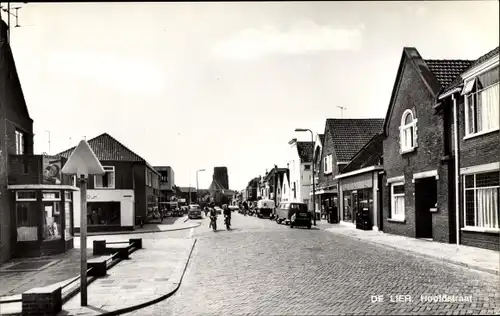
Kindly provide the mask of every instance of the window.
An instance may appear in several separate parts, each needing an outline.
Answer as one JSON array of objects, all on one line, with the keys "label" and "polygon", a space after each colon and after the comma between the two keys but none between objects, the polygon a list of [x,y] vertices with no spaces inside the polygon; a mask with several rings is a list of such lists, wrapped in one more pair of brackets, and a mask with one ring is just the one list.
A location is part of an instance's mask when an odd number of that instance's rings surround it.
[{"label": "window", "polygon": [[310,164],[306,164],[304,167],[304,170],[311,170],[311,165]]},{"label": "window", "polygon": [[104,175],[97,175],[94,177],[95,181],[95,188],[109,188],[114,189],[115,187],[115,167],[113,166],[103,166],[105,173]]},{"label": "window", "polygon": [[16,194],[16,201],[36,201],[37,199],[36,195],[36,191],[17,191]]},{"label": "window", "polygon": [[43,191],[42,194],[43,198],[44,214],[44,221],[42,234],[43,240],[53,240],[61,238],[61,202],[61,198],[60,191]]},{"label": "window", "polygon": [[16,155],[23,155],[25,152],[25,145],[24,134],[21,132],[17,130],[15,131],[16,145]]},{"label": "window", "polygon": [[73,213],[72,210],[73,206],[72,201],[72,197],[73,193],[71,192],[65,192],[65,209],[64,207],[65,213],[65,238],[66,240],[70,239],[73,235],[72,226],[71,227],[72,219],[71,217]]},{"label": "window", "polygon": [[397,220],[401,220],[401,221],[405,219],[405,188],[404,183],[396,183],[391,185],[391,219]]},{"label": "window", "polygon": [[38,221],[37,206],[35,202],[20,201],[16,201],[16,215],[17,237],[17,241],[34,241],[38,240]]},{"label": "window", "polygon": [[296,191],[297,187],[296,182],[293,182],[293,194],[294,198],[296,198],[296,194],[297,196]]},{"label": "window", "polygon": [[483,173],[469,175],[465,175],[464,178],[465,227],[474,227],[499,229],[499,208],[499,174],[498,170],[493,172]]},{"label": "window", "polygon": [[497,67],[469,81],[465,82],[463,93],[465,96],[466,136],[490,132],[499,129],[500,125],[499,96],[499,68]]},{"label": "window", "polygon": [[417,128],[416,124],[418,120],[414,117],[412,111],[408,108],[403,114],[401,121],[400,130],[400,153],[404,153],[413,151],[417,146]]},{"label": "window", "polygon": [[328,174],[333,172],[332,171],[333,158],[331,154],[329,155],[327,155],[324,159],[324,174]]}]

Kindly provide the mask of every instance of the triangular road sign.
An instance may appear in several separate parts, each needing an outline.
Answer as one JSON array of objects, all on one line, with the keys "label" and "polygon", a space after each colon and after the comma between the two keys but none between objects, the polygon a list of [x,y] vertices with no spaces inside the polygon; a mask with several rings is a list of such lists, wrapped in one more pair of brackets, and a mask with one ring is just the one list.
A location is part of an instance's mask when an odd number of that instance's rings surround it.
[{"label": "triangular road sign", "polygon": [[83,174],[86,179],[90,175],[104,175],[105,172],[101,164],[93,151],[90,147],[86,140],[81,140],[78,145],[72,153],[63,168],[62,171],[63,174],[72,174],[76,175],[79,179]]}]

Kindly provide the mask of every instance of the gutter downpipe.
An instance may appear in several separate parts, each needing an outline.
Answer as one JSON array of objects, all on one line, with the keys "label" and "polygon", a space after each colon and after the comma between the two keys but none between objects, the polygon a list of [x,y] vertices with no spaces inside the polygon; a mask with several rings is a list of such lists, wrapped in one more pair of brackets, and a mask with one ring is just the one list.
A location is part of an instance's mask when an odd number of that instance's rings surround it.
[{"label": "gutter downpipe", "polygon": [[458,107],[456,93],[452,93],[453,107],[454,127],[455,149],[455,209],[456,215],[455,213],[456,221],[456,245],[459,246],[460,244],[460,167],[459,162],[460,164],[459,147],[459,137],[458,133],[459,131],[458,126],[459,122],[458,117]]}]

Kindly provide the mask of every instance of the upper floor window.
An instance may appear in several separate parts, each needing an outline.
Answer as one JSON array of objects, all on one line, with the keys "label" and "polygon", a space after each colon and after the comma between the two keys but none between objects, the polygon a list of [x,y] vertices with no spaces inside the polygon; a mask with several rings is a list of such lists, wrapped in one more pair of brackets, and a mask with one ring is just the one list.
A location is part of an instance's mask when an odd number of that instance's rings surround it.
[{"label": "upper floor window", "polygon": [[323,165],[324,174],[327,174],[332,173],[333,162],[333,158],[331,154],[324,157],[324,167]]},{"label": "upper floor window", "polygon": [[311,170],[311,165],[310,164],[306,164],[305,166],[304,164],[304,170]]},{"label": "upper floor window", "polygon": [[25,152],[25,145],[24,134],[21,132],[17,130],[15,131],[16,143],[16,155],[23,155]]},{"label": "upper floor window", "polygon": [[103,166],[104,171],[105,169],[105,174],[103,175],[96,175],[95,178],[95,188],[115,188],[115,167],[113,166]]},{"label": "upper floor window", "polygon": [[406,109],[401,118],[401,123],[399,128],[400,130],[400,149],[401,153],[412,152],[417,146],[417,120],[410,109]]},{"label": "upper floor window", "polygon": [[499,129],[500,125],[499,96],[499,66],[465,82],[462,94],[465,95],[465,110],[466,136],[473,136],[477,134],[485,133]]}]

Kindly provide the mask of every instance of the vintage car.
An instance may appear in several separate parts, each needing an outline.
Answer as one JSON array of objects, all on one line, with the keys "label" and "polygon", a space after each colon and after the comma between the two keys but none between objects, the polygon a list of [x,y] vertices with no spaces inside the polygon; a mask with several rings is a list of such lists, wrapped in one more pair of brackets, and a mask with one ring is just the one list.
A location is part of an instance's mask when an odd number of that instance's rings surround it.
[{"label": "vintage car", "polygon": [[273,211],[275,208],[275,204],[273,200],[265,199],[258,201],[256,211],[257,217],[262,218],[270,218],[273,213]]},{"label": "vintage car", "polygon": [[190,219],[202,219],[202,212],[201,207],[197,204],[191,204],[190,206],[189,204],[188,217]]},{"label": "vintage car", "polygon": [[281,204],[277,210],[277,214],[276,221],[281,224],[281,223],[290,224],[291,229],[296,226],[304,226],[310,229],[312,225],[312,214],[308,210],[307,204],[303,203],[295,202],[286,202]]}]

